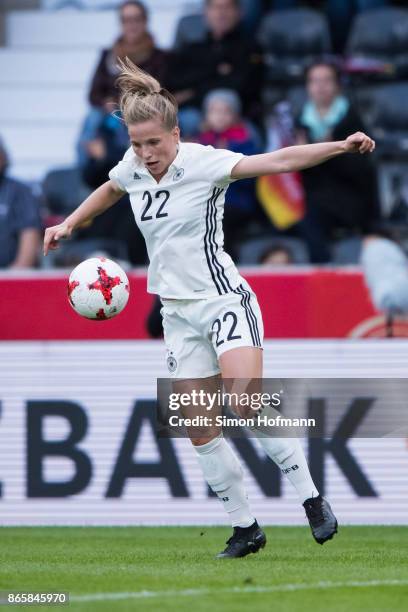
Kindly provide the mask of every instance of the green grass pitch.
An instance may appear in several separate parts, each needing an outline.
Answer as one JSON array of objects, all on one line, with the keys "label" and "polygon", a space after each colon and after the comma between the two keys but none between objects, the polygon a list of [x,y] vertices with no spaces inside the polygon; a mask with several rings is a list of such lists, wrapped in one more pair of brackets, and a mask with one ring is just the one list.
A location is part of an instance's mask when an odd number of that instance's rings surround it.
[{"label": "green grass pitch", "polygon": [[330,612],[379,611],[383,612],[408,610],[408,527],[341,527],[335,539],[322,546],[316,545],[307,527],[265,527],[268,544],[260,553],[236,560],[214,560],[214,554],[224,547],[224,542],[230,534],[229,528],[211,527],[183,527],[67,528],[0,528],[0,590],[49,591],[69,591],[72,600],[68,606],[14,606],[5,610],[54,609],[80,611],[154,611],[267,612],[321,611]]}]

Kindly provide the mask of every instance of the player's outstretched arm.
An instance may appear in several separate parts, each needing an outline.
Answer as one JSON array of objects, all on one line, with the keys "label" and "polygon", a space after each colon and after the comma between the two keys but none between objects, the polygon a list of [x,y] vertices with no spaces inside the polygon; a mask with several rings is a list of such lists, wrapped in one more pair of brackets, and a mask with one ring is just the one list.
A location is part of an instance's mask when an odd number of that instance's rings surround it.
[{"label": "player's outstretched arm", "polygon": [[343,141],[319,143],[288,147],[273,152],[245,157],[236,164],[231,173],[231,178],[235,179],[248,178],[278,173],[298,171],[312,167],[344,153],[371,153],[375,147],[375,142],[363,132],[357,132]]},{"label": "player's outstretched arm", "polygon": [[43,250],[45,256],[49,250],[54,250],[58,248],[60,239],[69,238],[76,228],[89,221],[109,208],[122,198],[124,194],[116,185],[113,181],[109,180],[97,189],[70,215],[60,224],[55,226],[50,227],[45,230]]}]

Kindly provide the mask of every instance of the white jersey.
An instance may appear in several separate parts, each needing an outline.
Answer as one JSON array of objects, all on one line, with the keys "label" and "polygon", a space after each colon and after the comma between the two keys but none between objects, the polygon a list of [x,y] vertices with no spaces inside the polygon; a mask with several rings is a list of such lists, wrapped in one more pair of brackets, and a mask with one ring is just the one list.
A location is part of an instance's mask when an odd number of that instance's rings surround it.
[{"label": "white jersey", "polygon": [[180,143],[178,154],[165,175],[158,184],[130,147],[122,160],[109,172],[109,177],[122,190],[128,192],[136,222],[144,237],[150,262],[148,273],[148,292],[158,294],[163,297],[177,299],[200,299],[228,293],[234,290],[242,280],[231,258],[223,249],[224,242],[222,225],[226,189],[232,180],[230,176],[234,166],[243,158],[242,154],[193,143]]}]

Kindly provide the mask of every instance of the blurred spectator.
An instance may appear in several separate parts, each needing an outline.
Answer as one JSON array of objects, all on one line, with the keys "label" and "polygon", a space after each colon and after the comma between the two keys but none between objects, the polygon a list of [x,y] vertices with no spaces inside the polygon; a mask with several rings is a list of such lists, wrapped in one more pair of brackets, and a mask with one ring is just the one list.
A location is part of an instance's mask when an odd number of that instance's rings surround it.
[{"label": "blurred spectator", "polygon": [[[81,172],[81,178],[88,187],[94,190],[108,180],[108,173],[123,157],[129,146],[129,140],[126,125],[116,116],[106,113],[102,117],[96,133],[96,137],[87,143],[88,154],[80,168]],[[90,225],[79,231],[77,235],[78,240],[109,239],[123,243],[126,249],[125,257],[134,265],[145,265],[147,261],[147,255],[144,241],[139,229],[135,223],[128,195],[125,195],[117,204],[106,211],[104,215],[97,216]],[[94,248],[91,241],[91,248]]]},{"label": "blurred spectator", "polygon": [[146,6],[137,0],[127,0],[119,7],[119,12],[122,29],[121,35],[114,44],[112,48],[103,50],[101,57],[92,81],[89,97],[91,105],[96,107],[103,108],[106,102],[112,100],[116,101],[117,95],[115,80],[119,73],[117,65],[117,58],[123,59],[128,56],[137,66],[150,73],[161,82],[164,76],[166,68],[166,53],[156,48],[152,36],[148,30],[148,14]]},{"label": "blurred spectator", "polygon": [[[119,73],[117,58],[123,59],[127,56],[137,65],[162,81],[166,70],[166,54],[155,47],[153,39],[147,28],[148,24],[148,13],[144,4],[136,0],[127,0],[119,7],[119,14],[123,32],[111,48],[103,50],[91,84],[89,99],[92,107],[84,123],[78,145],[80,165],[84,166],[88,161],[100,162],[106,154],[106,149],[103,145],[103,140],[108,141],[113,148],[110,153],[111,159],[115,153],[116,161],[109,160],[110,168],[123,156],[123,149],[128,141],[126,127],[111,114],[117,102],[118,92],[115,85],[115,81]],[[94,172],[98,173],[101,163],[94,163],[99,168]],[[90,174],[94,171],[91,167]]]},{"label": "blurred spectator", "polygon": [[[242,106],[238,94],[232,90],[226,89],[218,89],[208,93],[204,99],[203,108],[204,121],[203,128],[198,137],[198,141],[204,145],[211,145],[216,148],[221,148],[249,155],[259,152],[256,134],[251,126],[245,122],[241,115]],[[236,250],[239,241],[248,224],[253,220],[256,213],[257,206],[255,194],[255,181],[251,179],[246,179],[231,184],[227,190],[224,213],[224,249],[235,258],[237,255]]]},{"label": "blurred spectator", "polygon": [[203,100],[207,92],[213,89],[224,88],[232,89],[240,95],[245,114],[250,116],[255,120],[259,120],[260,96],[263,74],[261,50],[249,36],[245,35],[241,27],[241,12],[239,0],[205,0],[205,18],[208,31],[204,41],[184,44],[178,51],[173,53],[170,62],[167,84],[168,88],[173,91],[180,106],[179,118],[182,136],[188,137],[197,135],[201,118],[200,111]]},{"label": "blurred spectator", "polygon": [[278,243],[278,242],[268,247],[260,256],[259,263],[264,266],[279,266],[292,264],[294,263],[294,259],[292,251],[289,246],[283,243]]},{"label": "blurred spectator", "polygon": [[40,235],[41,225],[39,211],[39,204],[29,188],[22,183],[6,176],[6,172],[8,164],[8,158],[2,141],[0,141],[0,268],[29,268],[36,265],[40,241]]},{"label": "blurred spectator", "polygon": [[92,189],[96,189],[108,179],[108,174],[111,168],[115,166],[123,157],[129,146],[129,139],[127,129],[125,125],[118,116],[113,115],[109,113],[105,113],[101,116],[93,138],[90,140],[83,140],[81,144],[86,150],[86,154],[81,157],[81,162],[80,166],[82,179],[86,185]]},{"label": "blurred spectator", "polygon": [[[377,220],[379,213],[376,173],[372,160],[369,156],[358,156],[344,155],[302,172],[306,198],[306,215],[298,225],[301,236],[308,243],[312,263],[324,263],[330,260],[330,240],[365,234]],[[334,140],[338,141],[343,140],[349,135],[364,128],[362,121],[341,90],[341,76],[335,65],[327,62],[319,62],[309,68],[306,75],[308,100],[303,107],[297,121],[299,132],[299,143],[310,143]]]},{"label": "blurred spectator", "polygon": [[400,246],[393,241],[382,237],[373,235],[364,239],[361,259],[365,280],[371,295],[372,300],[376,308],[386,313],[387,325],[387,336],[393,336],[393,316],[408,314],[408,258]]},{"label": "blurred spectator", "polygon": [[269,231],[255,235],[244,241],[241,245],[239,256],[239,264],[251,266],[262,264],[268,265],[269,254],[273,264],[285,264],[286,262],[295,265],[306,265],[311,263],[308,254],[308,250],[304,242],[298,238],[286,235],[277,235]]},{"label": "blurred spectator", "polygon": [[90,140],[82,140],[81,144],[86,150],[86,154],[82,156],[80,166],[82,179],[86,185],[92,189],[96,189],[108,180],[109,171],[121,160],[129,147],[129,138],[126,126],[118,116],[107,113],[100,116],[99,124],[95,131],[94,137]]},{"label": "blurred spectator", "polygon": [[[114,83],[119,73],[116,59],[129,57],[134,63],[160,80],[164,79],[167,57],[166,53],[156,48],[152,37],[148,30],[148,13],[144,4],[136,0],[125,0],[118,9],[122,28],[121,35],[111,48],[103,50],[95,73],[92,80],[89,97],[92,107],[84,123],[78,146],[80,171],[84,183],[92,189],[96,189],[108,179],[108,173],[122,158],[129,145],[129,139],[126,126],[122,121],[118,112],[113,113],[117,105],[118,92]],[[90,240],[107,238],[124,242],[127,248],[129,262],[135,265],[145,265],[147,256],[143,238],[135,225],[128,197],[124,196],[122,200],[103,215],[96,218],[91,226],[80,231],[78,235],[79,240]]]}]

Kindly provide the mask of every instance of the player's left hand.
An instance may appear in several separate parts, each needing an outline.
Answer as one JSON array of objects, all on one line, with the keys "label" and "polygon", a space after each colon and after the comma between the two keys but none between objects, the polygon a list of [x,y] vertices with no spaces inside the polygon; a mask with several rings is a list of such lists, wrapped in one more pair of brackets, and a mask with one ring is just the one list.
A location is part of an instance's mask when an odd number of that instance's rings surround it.
[{"label": "player's left hand", "polygon": [[361,153],[361,154],[374,152],[375,146],[375,141],[368,136],[362,132],[356,132],[348,137],[344,142],[344,148],[345,152],[350,153]]}]

